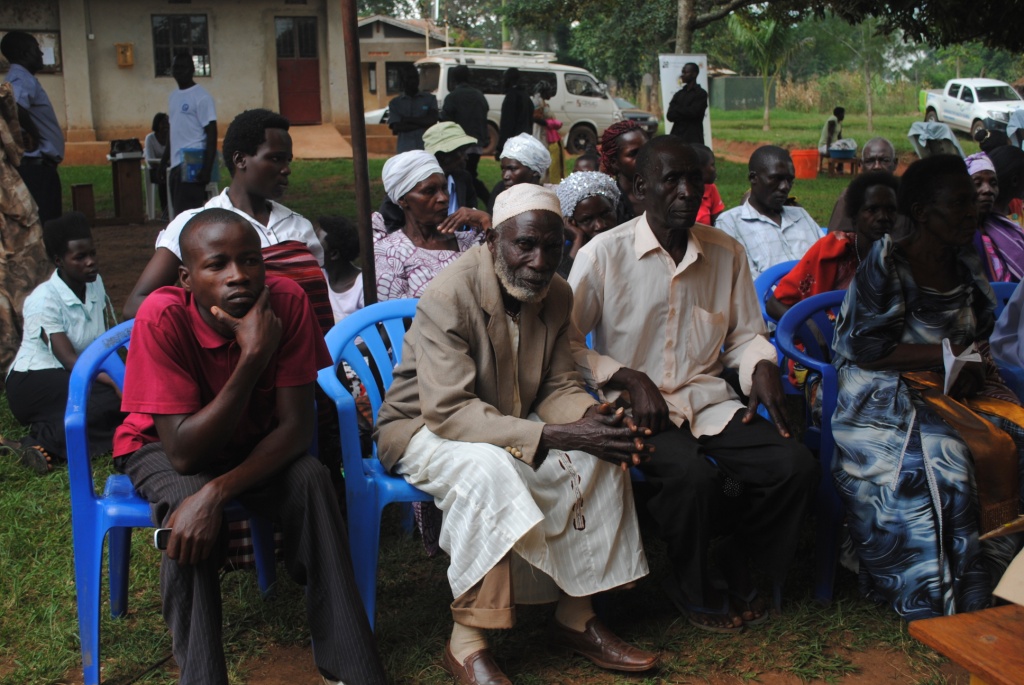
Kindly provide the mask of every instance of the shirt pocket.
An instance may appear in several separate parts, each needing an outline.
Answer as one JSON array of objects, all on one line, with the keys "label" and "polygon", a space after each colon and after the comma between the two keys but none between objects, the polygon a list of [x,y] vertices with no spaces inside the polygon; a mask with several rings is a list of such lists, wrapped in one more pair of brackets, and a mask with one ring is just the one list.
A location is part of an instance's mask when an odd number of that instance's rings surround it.
[{"label": "shirt pocket", "polygon": [[696,306],[692,309],[687,335],[688,356],[696,369],[701,369],[710,365],[719,355],[726,336],[728,322],[726,314],[719,312],[711,312]]}]

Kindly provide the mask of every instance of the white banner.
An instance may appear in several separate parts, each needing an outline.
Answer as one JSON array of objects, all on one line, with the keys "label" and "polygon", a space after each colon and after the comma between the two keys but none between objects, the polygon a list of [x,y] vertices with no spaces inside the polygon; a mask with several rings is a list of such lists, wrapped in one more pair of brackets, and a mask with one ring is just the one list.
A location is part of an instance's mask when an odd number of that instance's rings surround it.
[{"label": "white banner", "polygon": [[[683,65],[690,62],[697,64],[699,71],[697,82],[704,90],[708,91],[708,78],[707,73],[708,65],[707,56],[703,54],[682,55],[678,54],[661,54],[659,59],[662,111],[667,115],[669,104],[673,96],[682,86],[680,78]],[[710,112],[710,101],[709,106],[705,113],[704,122],[704,140],[706,145],[712,147]],[[670,133],[673,125],[665,118],[665,132]]]}]

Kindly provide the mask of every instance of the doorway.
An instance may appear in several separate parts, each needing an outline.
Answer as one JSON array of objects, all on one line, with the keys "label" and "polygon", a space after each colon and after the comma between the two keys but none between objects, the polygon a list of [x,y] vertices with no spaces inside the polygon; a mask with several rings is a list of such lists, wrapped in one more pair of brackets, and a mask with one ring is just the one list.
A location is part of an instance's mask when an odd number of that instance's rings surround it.
[{"label": "doorway", "polygon": [[280,113],[295,125],[321,124],[320,73],[318,53],[318,42],[317,19],[313,17],[276,17],[275,22],[278,84]]}]

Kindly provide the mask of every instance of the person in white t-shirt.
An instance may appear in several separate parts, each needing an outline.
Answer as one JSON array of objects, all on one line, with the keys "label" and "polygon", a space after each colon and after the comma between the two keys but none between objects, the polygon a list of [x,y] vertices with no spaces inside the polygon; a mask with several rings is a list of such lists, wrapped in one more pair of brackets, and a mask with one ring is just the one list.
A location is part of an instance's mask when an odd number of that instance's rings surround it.
[{"label": "person in white t-shirt", "polygon": [[357,228],[349,219],[339,216],[323,216],[318,219],[317,235],[324,248],[324,263],[323,270],[328,286],[328,293],[335,321],[337,323],[364,306],[362,271],[353,263],[359,256],[360,245]]},{"label": "person in white t-shirt", "polygon": [[[177,53],[172,64],[172,74],[180,88],[169,95],[170,144],[167,152],[170,171],[172,209],[176,214],[203,206],[206,201],[206,186],[209,182],[216,161],[217,137],[217,126],[214,100],[208,92],[194,81],[195,66],[189,53]],[[185,150],[202,150],[202,166],[197,171],[184,164]]]},{"label": "person in white t-shirt", "polygon": [[[283,242],[295,246],[307,254],[307,262],[315,268],[323,265],[324,251],[309,220],[273,200],[281,197],[288,183],[292,150],[288,119],[264,108],[242,112],[230,123],[224,139],[224,160],[232,179],[230,186],[205,204],[205,208],[224,208],[244,216],[256,230],[260,238],[265,260]],[[194,209],[178,215],[157,237],[156,250],[137,282],[124,307],[124,318],[132,318],[147,295],[160,287],[177,283],[180,260],[179,236],[186,222],[200,210]],[[318,302],[317,293],[310,294],[309,283],[300,282],[316,307],[327,304],[326,283],[320,274],[318,288],[324,302]],[[278,270],[277,275],[295,277],[286,271]]]}]

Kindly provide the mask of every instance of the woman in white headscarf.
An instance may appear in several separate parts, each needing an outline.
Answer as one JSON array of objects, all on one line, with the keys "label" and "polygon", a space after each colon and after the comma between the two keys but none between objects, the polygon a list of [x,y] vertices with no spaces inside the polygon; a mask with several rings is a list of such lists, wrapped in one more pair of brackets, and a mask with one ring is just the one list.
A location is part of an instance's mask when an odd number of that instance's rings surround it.
[{"label": "woman in white headscarf", "polygon": [[492,190],[488,206],[489,212],[493,207],[497,196],[506,189],[521,183],[529,183],[541,185],[552,161],[551,156],[546,146],[529,134],[524,133],[511,138],[505,143],[500,156],[500,164],[502,172],[502,179]]},{"label": "woman in white headscarf", "polygon": [[448,219],[449,209],[448,185],[443,171],[432,154],[418,150],[400,154],[385,162],[382,176],[387,195],[404,213],[404,222],[402,227],[377,240],[374,244],[377,291],[378,301],[419,297],[425,287],[440,271],[480,240],[473,231],[445,232],[438,229]]}]

